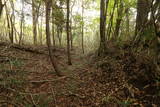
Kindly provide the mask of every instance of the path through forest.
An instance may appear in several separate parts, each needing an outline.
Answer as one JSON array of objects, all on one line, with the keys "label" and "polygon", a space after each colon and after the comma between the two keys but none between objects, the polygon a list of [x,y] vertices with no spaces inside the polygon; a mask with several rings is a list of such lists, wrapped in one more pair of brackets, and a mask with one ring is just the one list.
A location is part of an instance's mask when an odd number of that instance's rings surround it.
[{"label": "path through forest", "polygon": [[148,58],[143,59],[142,55],[135,56],[134,54],[123,51],[121,53],[117,53],[107,54],[105,58],[94,58],[94,54],[82,54],[81,50],[77,49],[71,51],[73,65],[69,66],[67,64],[67,53],[65,49],[59,47],[53,50],[55,54],[57,63],[64,76],[60,77],[56,76],[48,56],[48,51],[47,47],[41,46],[34,47],[30,46],[15,46],[11,44],[0,44],[0,105],[9,105],[21,107],[27,106],[32,107],[32,106],[41,107],[86,107],[90,106],[101,107],[113,107],[113,106],[117,107],[118,105],[127,106],[131,104],[134,105],[159,105],[158,87],[159,85],[152,83],[145,82],[145,84],[139,84],[140,82],[129,83],[129,80],[135,79],[137,73],[141,78],[150,82],[151,78],[150,75],[144,74],[144,70],[146,72],[151,70]]},{"label": "path through forest", "polygon": [[[80,50],[74,50],[70,53],[72,53],[72,63],[74,63],[70,66],[67,65],[67,59],[66,52],[64,48],[57,48],[55,52],[56,60],[58,64],[60,69],[64,75],[63,77],[57,77],[54,72],[49,58],[47,54],[47,48],[42,46],[43,47],[33,47],[28,46],[27,48],[31,48],[33,50],[41,50],[42,54],[38,54],[33,52],[27,52],[27,51],[15,48],[11,45],[4,45],[0,46],[1,50],[0,54],[1,60],[1,71],[0,78],[2,79],[1,84],[1,96],[4,96],[0,99],[3,101],[4,99],[4,104],[7,103],[24,106],[25,105],[37,105],[41,106],[46,105],[50,105],[51,107],[54,105],[62,106],[66,107],[66,105],[70,106],[73,105],[82,103],[82,101],[78,101],[79,100],[73,101],[71,100],[76,99],[85,99],[84,95],[79,94],[79,93],[81,89],[83,93],[83,84],[85,83],[81,77],[85,77],[85,75],[87,71],[94,70],[93,68],[88,66],[88,60],[87,56],[81,54]],[[9,96],[10,100],[5,101],[7,100]]]}]

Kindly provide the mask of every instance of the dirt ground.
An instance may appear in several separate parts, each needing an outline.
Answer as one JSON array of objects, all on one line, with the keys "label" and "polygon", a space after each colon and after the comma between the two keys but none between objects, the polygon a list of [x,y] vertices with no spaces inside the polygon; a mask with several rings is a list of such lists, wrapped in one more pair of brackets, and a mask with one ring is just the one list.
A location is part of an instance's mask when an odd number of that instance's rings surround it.
[{"label": "dirt ground", "polygon": [[[55,74],[48,55],[47,47],[41,46],[34,47],[30,46],[26,47],[35,51],[40,49],[40,52],[36,53],[19,49],[11,46],[12,45],[1,45],[0,48],[0,106],[5,107],[120,107],[132,106],[149,107],[156,107],[160,106],[160,83],[158,79],[154,79],[150,72],[150,71],[155,70],[149,62],[148,57],[143,59],[142,54],[135,55],[126,51],[122,53],[109,55],[109,54],[102,58],[96,58],[94,54],[83,55],[80,50],[72,50],[71,54],[72,58],[72,65],[70,66],[67,65],[67,51],[63,48],[57,48],[52,51],[55,53],[56,61],[60,70],[65,76],[59,77]],[[137,60],[139,59],[143,61]]]}]

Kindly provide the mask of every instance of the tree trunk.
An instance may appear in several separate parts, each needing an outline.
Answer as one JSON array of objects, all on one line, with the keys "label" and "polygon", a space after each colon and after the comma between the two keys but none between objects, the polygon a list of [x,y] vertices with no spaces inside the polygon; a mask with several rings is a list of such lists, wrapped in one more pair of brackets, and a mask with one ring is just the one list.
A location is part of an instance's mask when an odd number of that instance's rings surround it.
[{"label": "tree trunk", "polygon": [[72,65],[71,61],[70,48],[70,36],[69,23],[69,19],[70,13],[69,8],[70,4],[69,6],[70,2],[69,4],[70,0],[67,0],[67,20],[66,24],[67,36],[67,47],[68,61],[68,65]]},{"label": "tree trunk", "polygon": [[24,28],[23,30],[24,22],[24,1],[22,0],[22,7],[21,12],[22,10],[21,14],[21,18],[20,27],[20,31],[19,44],[21,44],[23,35],[23,32]]},{"label": "tree trunk", "polygon": [[73,20],[72,15],[73,8],[75,4],[75,1],[77,0],[74,0],[73,3],[72,7],[71,5],[70,14],[71,17],[70,22],[70,41],[71,45],[70,43],[71,47],[71,50],[73,50],[73,40],[72,27],[72,18]]},{"label": "tree trunk", "polygon": [[135,36],[140,32],[140,34],[141,36],[144,30],[140,30],[143,28],[144,29],[146,21],[147,23],[148,18],[148,14],[150,9],[149,8],[148,1],[146,0],[138,0],[137,3],[137,12],[136,21]]},{"label": "tree trunk", "polygon": [[14,43],[14,28],[13,15],[11,15],[10,20],[11,28],[10,37],[11,43]]},{"label": "tree trunk", "polygon": [[126,30],[127,38],[129,36],[130,28],[129,23],[130,25],[129,16],[129,8],[128,6],[125,10],[126,18]]},{"label": "tree trunk", "polygon": [[10,35],[8,35],[11,43],[13,43],[13,24],[11,18],[13,17],[10,17],[8,9],[6,5],[5,4],[6,15],[7,19],[7,23],[8,29],[9,30],[8,33]]},{"label": "tree trunk", "polygon": [[60,29],[57,25],[57,35],[59,42],[59,46],[61,47],[62,46],[61,43],[61,37],[60,33]]},{"label": "tree trunk", "polygon": [[114,33],[114,39],[116,39],[119,35],[120,26],[122,21],[123,13],[123,5],[122,0],[120,0],[120,4],[116,4],[120,6],[117,7],[119,7],[117,11],[118,11],[118,15],[116,21],[116,25]]},{"label": "tree trunk", "polygon": [[2,0],[0,0],[0,17],[1,17],[4,5],[3,3],[2,5]]},{"label": "tree trunk", "polygon": [[55,35],[54,32],[55,34],[54,29],[55,29],[54,26],[54,2],[52,0],[52,38],[54,48],[55,46]]},{"label": "tree trunk", "polygon": [[[15,28],[15,6],[14,6],[14,2],[11,0],[10,3],[12,10],[11,18],[10,19],[11,20],[11,33],[12,33],[12,37],[11,37],[12,43],[14,43],[14,38],[16,36],[16,31],[14,30],[17,29]],[[15,28],[15,29],[14,29]]]},{"label": "tree trunk", "polygon": [[109,0],[101,0],[100,5],[100,44],[98,54],[99,56],[105,53],[106,51],[106,40],[105,36],[106,24],[106,19],[108,4]]},{"label": "tree trunk", "polygon": [[55,61],[55,59],[51,49],[51,45],[50,32],[50,27],[49,23],[50,17],[50,2],[47,0],[46,3],[46,36],[47,44],[49,52],[49,56],[53,67],[55,71],[58,76],[61,76],[61,74],[59,70]]},{"label": "tree trunk", "polygon": [[83,15],[84,13],[83,0],[82,1],[82,28],[81,26],[82,34],[82,52],[84,55],[84,22],[83,18],[84,16]]},{"label": "tree trunk", "polygon": [[73,50],[73,41],[72,28],[72,20],[71,18],[70,29],[70,36],[71,46],[71,50]]},{"label": "tree trunk", "polygon": [[112,27],[113,23],[114,15],[117,2],[117,0],[115,0],[114,3],[114,5],[111,13],[109,14],[111,14],[110,17],[110,21],[108,25],[107,32],[108,41],[110,38],[111,32],[113,25]]},{"label": "tree trunk", "polygon": [[40,27],[41,31],[40,29],[40,35],[39,33],[40,37],[40,42],[41,46],[43,43],[42,39],[43,35],[43,12],[41,18],[41,23]]},{"label": "tree trunk", "polygon": [[[43,43],[42,42],[43,30],[43,18],[41,18],[40,31],[40,35],[39,33],[40,37],[40,43],[42,46]],[[43,16],[42,15],[42,17],[43,17]]]},{"label": "tree trunk", "polygon": [[33,25],[33,42],[35,46],[37,43],[37,20],[36,15],[37,17],[36,12],[35,0],[32,0],[32,11]]}]

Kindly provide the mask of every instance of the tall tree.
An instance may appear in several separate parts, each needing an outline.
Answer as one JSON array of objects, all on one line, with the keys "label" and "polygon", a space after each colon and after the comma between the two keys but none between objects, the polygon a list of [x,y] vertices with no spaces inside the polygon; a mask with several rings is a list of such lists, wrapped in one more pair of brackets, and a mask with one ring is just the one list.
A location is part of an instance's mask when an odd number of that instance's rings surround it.
[{"label": "tall tree", "polygon": [[33,23],[32,21],[33,25],[33,43],[36,44],[37,44],[37,20],[36,15],[37,17],[36,12],[36,7],[35,0],[32,0],[32,15],[33,21],[32,19]]},{"label": "tall tree", "polygon": [[99,48],[98,55],[102,55],[101,54],[105,53],[106,49],[106,40],[105,36],[106,24],[106,19],[107,11],[109,0],[101,0],[100,3],[100,44]]},{"label": "tall tree", "polygon": [[136,24],[135,31],[135,35],[140,34],[141,35],[143,33],[146,23],[148,19],[148,14],[150,10],[150,2],[149,1],[151,0],[138,0],[137,3],[137,9]]},{"label": "tall tree", "polygon": [[120,26],[122,21],[123,13],[123,8],[124,10],[123,6],[124,8],[123,3],[123,2],[124,1],[120,0],[119,1],[117,4],[117,8],[118,6],[117,11],[118,15],[116,20],[116,24],[114,34],[114,38],[116,39],[119,35]]},{"label": "tall tree", "polygon": [[129,24],[130,25],[129,15],[130,13],[129,12],[130,8],[128,7],[126,7],[125,12],[126,17],[125,15],[126,21],[126,30],[127,38],[129,36],[130,28]]},{"label": "tall tree", "polygon": [[68,65],[72,65],[71,61],[70,48],[70,34],[69,23],[70,9],[69,10],[70,6],[70,0],[67,0],[67,17],[66,26],[67,40],[67,47],[68,61]]},{"label": "tall tree", "polygon": [[115,12],[116,8],[117,0],[115,0],[114,3],[112,10],[110,13],[110,17],[109,22],[107,29],[107,37],[109,41],[110,37],[113,25],[114,17]]},{"label": "tall tree", "polygon": [[[11,39],[12,39],[12,43],[14,43],[14,38],[15,36],[16,38],[16,34],[15,21],[15,8],[14,1],[12,0],[10,0],[10,4],[12,9],[12,13],[10,18],[11,24],[11,29],[12,35]],[[13,37],[13,38],[12,38],[12,37]]]},{"label": "tall tree", "polygon": [[23,32],[24,28],[23,30],[24,26],[24,0],[21,1],[22,3],[21,16],[20,27],[20,31],[19,44],[21,44],[23,35]]},{"label": "tall tree", "polygon": [[71,51],[73,48],[73,37],[72,26],[73,22],[72,24],[73,17],[73,13],[72,15],[74,4],[75,6],[76,0],[74,0],[72,3],[72,5],[70,9],[70,17],[71,15],[70,24],[70,40],[71,44],[70,42],[71,47]]},{"label": "tall tree", "polygon": [[7,5],[5,5],[5,8],[7,20],[8,34],[10,35],[8,35],[11,43],[15,42],[13,40],[13,25],[12,18],[9,13],[9,11]]},{"label": "tall tree", "polygon": [[82,34],[82,43],[81,41],[82,45],[82,51],[84,55],[84,5],[83,7],[84,3],[83,5],[83,0],[82,1],[82,7],[81,5],[82,9],[82,27],[81,28],[82,32],[81,30]]},{"label": "tall tree", "polygon": [[2,4],[2,0],[0,0],[0,17],[2,15],[2,11],[3,11],[4,4]]},{"label": "tall tree", "polygon": [[54,11],[55,11],[54,7],[55,8],[54,6],[55,4],[54,0],[52,0],[52,36],[53,46],[55,46],[55,33],[54,35],[55,31],[54,22],[55,15]]},{"label": "tall tree", "polygon": [[40,43],[42,46],[43,42],[42,38],[43,36],[43,18],[44,14],[43,10],[45,10],[45,6],[42,6],[41,17],[40,21],[41,19],[41,21],[39,25],[39,37]]},{"label": "tall tree", "polygon": [[51,45],[50,32],[50,22],[49,24],[50,20],[50,11],[51,5],[50,4],[50,0],[46,0],[45,2],[46,8],[46,36],[47,44],[49,52],[49,55],[52,65],[53,66],[55,71],[58,76],[61,76],[61,74],[55,61],[54,55],[51,49]]}]

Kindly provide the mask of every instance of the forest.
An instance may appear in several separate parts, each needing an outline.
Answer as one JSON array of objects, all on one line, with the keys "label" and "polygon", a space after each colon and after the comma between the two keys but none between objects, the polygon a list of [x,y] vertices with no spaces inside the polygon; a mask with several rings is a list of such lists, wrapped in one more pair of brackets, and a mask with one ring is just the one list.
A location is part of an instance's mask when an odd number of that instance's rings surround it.
[{"label": "forest", "polygon": [[0,0],[0,107],[160,107],[160,0]]}]

